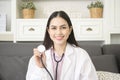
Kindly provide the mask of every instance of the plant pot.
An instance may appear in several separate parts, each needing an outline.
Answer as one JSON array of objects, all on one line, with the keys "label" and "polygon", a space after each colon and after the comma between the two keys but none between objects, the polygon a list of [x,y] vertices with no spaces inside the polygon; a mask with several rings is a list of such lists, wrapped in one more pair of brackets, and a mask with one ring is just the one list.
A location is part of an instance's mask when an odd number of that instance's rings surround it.
[{"label": "plant pot", "polygon": [[103,8],[91,8],[90,11],[90,17],[93,18],[102,18],[103,16]]},{"label": "plant pot", "polygon": [[35,10],[31,9],[24,9],[22,10],[23,16],[23,18],[29,19],[30,18],[34,18],[35,12]]}]

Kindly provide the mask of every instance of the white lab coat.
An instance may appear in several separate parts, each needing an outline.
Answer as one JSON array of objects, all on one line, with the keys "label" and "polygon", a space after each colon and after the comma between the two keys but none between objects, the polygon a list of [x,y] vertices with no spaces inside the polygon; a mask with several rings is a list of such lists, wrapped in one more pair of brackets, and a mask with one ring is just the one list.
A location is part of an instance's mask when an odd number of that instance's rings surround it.
[{"label": "white lab coat", "polygon": [[[59,80],[98,80],[97,76],[96,71],[92,62],[88,54],[84,49],[77,47],[73,46],[68,43],[66,47],[66,49],[63,63],[61,75],[61,79]],[[51,80],[51,79],[47,72],[44,68],[38,68],[40,67],[36,66],[35,61],[33,56],[30,60],[28,67],[28,70],[26,76],[26,80]],[[52,75],[53,77],[53,69],[51,55],[51,49],[50,49],[45,52],[46,56],[46,62],[47,68],[50,72]]]}]

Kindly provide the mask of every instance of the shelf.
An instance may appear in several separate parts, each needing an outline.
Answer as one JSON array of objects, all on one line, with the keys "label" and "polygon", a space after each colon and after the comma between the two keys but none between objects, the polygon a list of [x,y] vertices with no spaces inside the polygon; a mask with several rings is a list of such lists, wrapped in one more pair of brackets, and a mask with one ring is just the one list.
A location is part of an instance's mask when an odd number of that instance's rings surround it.
[{"label": "shelf", "polygon": [[[43,18],[48,18],[51,14],[52,13],[55,11],[63,10],[63,11],[67,12],[68,15],[72,18],[79,18],[77,19],[82,18],[89,18],[90,16],[89,11],[87,7],[87,5],[92,1],[90,0],[74,0],[76,1],[70,0],[56,0],[58,1],[54,0],[33,0],[34,3],[36,7],[35,16],[35,18],[40,18],[38,19]],[[22,0],[17,0],[17,17],[15,18],[20,19],[22,18],[22,13],[21,15],[22,11],[21,12],[20,7],[23,2]]]},{"label": "shelf", "polygon": [[114,44],[120,44],[120,33],[116,34],[111,34],[111,43]]},{"label": "shelf", "polygon": [[11,32],[0,32],[0,41],[13,41],[14,39],[13,33]]},{"label": "shelf", "polygon": [[8,31],[6,32],[0,32],[0,34],[14,34],[12,32]]},{"label": "shelf", "polygon": [[[36,8],[37,8],[35,12],[35,18],[31,19],[23,19],[22,17],[22,13],[20,7],[23,2],[28,0],[0,0],[0,11],[1,13],[5,13],[7,16],[6,32],[0,32],[0,41],[15,41],[13,42],[22,41],[36,41],[43,40],[43,36],[39,35],[42,33],[42,34],[45,32],[41,32],[41,28],[43,28],[44,27],[39,28],[38,26],[46,26],[47,21],[49,17],[54,11],[58,11],[62,10],[66,12],[69,16],[72,22],[74,28],[74,26],[76,27],[75,35],[77,36],[77,40],[84,41],[93,41],[91,40],[97,41],[101,40],[107,42],[105,43],[110,43],[110,35],[112,35],[112,38],[115,38],[119,36],[115,34],[120,34],[119,13],[120,13],[119,8],[119,2],[120,0],[112,0],[106,1],[108,0],[102,0],[104,4],[103,18],[90,18],[90,15],[89,10],[87,7],[87,5],[91,3],[91,1],[96,1],[94,0],[32,0],[35,4]],[[31,24],[36,31],[30,32],[28,27],[30,26],[31,28]],[[108,9],[110,6],[111,10]],[[92,30],[92,31],[90,30],[91,28]],[[78,32],[76,32],[77,31],[78,29]],[[40,31],[41,33],[38,32]],[[39,39],[37,38],[40,37]],[[25,28],[24,26],[25,24]],[[42,31],[44,31],[43,29]],[[115,41],[114,39],[113,41]],[[111,14],[108,14],[109,13]]]}]

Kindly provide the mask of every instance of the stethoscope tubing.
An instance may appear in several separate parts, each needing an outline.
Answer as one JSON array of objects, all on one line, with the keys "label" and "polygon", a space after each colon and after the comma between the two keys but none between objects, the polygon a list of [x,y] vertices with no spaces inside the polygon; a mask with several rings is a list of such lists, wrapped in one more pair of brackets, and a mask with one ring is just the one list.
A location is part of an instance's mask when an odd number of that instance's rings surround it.
[{"label": "stethoscope tubing", "polygon": [[[58,67],[58,63],[61,62],[64,56],[64,52],[60,60],[57,61],[55,57],[55,52],[53,55],[54,57],[54,61],[57,62],[56,69],[56,71],[55,80],[57,80],[57,73]],[[51,80],[54,80],[51,74],[44,64],[42,58],[42,54],[40,59],[41,61],[43,66],[48,73],[51,78]]]},{"label": "stethoscope tubing", "polygon": [[42,58],[42,56],[40,59],[42,63],[43,66],[50,76],[51,78],[51,80],[54,80],[51,74],[44,64]]}]

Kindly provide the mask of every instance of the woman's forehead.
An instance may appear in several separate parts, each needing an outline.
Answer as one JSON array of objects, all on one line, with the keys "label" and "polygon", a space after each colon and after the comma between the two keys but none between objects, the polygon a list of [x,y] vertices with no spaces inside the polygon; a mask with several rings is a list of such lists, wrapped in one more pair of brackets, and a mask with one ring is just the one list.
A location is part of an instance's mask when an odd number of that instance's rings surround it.
[{"label": "woman's forehead", "polygon": [[50,25],[64,25],[62,24],[66,25],[65,24],[67,25],[68,24],[66,20],[60,17],[56,17],[54,18],[50,21]]}]

